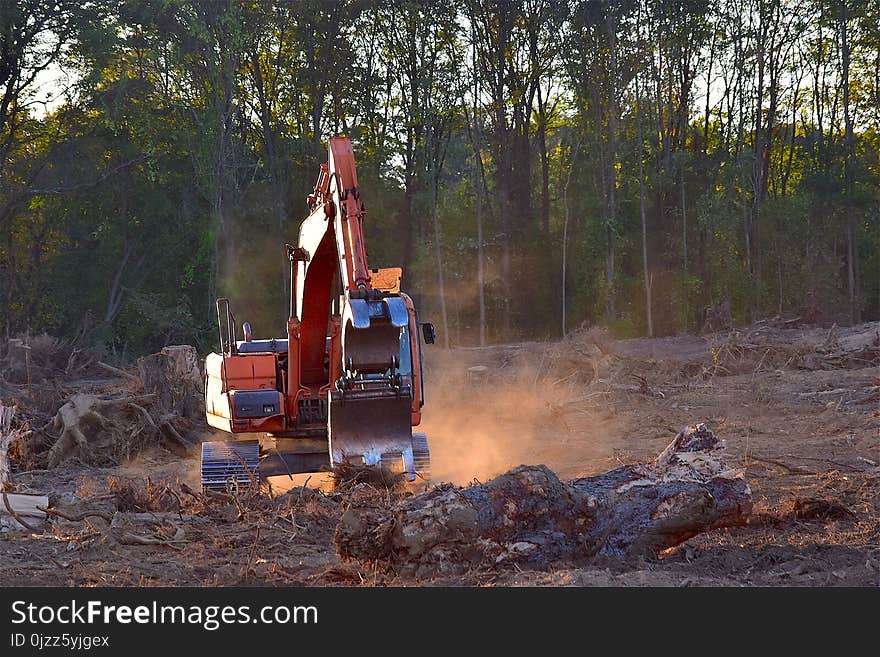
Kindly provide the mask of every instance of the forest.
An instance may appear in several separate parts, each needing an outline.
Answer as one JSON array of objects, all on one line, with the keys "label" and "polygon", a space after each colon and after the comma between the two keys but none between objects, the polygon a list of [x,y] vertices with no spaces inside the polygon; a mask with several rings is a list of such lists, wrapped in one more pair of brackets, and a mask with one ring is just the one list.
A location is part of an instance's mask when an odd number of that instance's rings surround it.
[{"label": "forest", "polygon": [[283,334],[287,310],[285,242],[294,242],[330,136],[346,133],[354,142],[371,266],[403,266],[404,284],[445,347],[558,338],[581,326],[603,326],[619,337],[690,333],[782,314],[820,323],[852,324],[880,318],[880,3],[874,0],[348,0],[1,0],[0,5],[0,330],[5,337],[44,333],[101,346],[119,361],[175,343],[195,344],[203,353],[216,344],[214,299],[224,295],[261,338]]}]

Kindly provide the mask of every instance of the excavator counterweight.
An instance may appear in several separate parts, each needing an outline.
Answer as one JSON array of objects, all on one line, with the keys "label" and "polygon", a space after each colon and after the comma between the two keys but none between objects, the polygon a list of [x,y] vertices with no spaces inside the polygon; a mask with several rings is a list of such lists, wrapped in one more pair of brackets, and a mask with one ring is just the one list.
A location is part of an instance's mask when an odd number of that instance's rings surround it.
[{"label": "excavator counterweight", "polygon": [[308,196],[309,216],[301,223],[297,245],[286,244],[291,279],[286,338],[253,339],[250,324],[244,323],[244,340],[237,340],[235,319],[227,299],[217,300],[220,349],[206,358],[206,414],[209,425],[235,435],[258,433],[266,437],[258,443],[252,440],[205,443],[202,452],[202,485],[218,489],[258,481],[259,477],[310,472],[351,463],[405,473],[410,481],[430,476],[430,457],[425,434],[411,432],[420,422],[424,396],[420,337],[430,344],[435,340],[432,324],[420,324],[412,299],[400,290],[400,268],[369,269],[363,229],[366,209],[361,198],[351,143],[347,137],[330,138],[327,163],[322,164],[314,191]]}]

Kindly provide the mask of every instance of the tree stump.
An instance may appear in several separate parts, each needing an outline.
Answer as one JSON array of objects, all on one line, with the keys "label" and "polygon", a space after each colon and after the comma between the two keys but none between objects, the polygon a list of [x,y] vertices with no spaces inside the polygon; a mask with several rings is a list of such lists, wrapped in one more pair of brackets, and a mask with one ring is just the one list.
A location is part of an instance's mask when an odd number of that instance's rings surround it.
[{"label": "tree stump", "polygon": [[342,558],[389,562],[399,568],[453,570],[472,566],[519,562],[543,563],[604,555],[621,557],[650,556],[713,528],[745,524],[751,511],[751,493],[741,471],[728,468],[723,459],[723,443],[703,424],[686,427],[655,460],[650,463],[624,466],[600,475],[563,482],[545,466],[521,466],[484,484],[462,489],[446,484],[389,508],[351,508],[342,516],[333,539]]},{"label": "tree stump", "polygon": [[194,347],[186,345],[165,346],[160,352],[140,358],[137,365],[140,377],[143,382],[144,392],[157,395],[157,403],[164,412],[190,419],[204,419],[204,384],[199,364],[199,357]]}]

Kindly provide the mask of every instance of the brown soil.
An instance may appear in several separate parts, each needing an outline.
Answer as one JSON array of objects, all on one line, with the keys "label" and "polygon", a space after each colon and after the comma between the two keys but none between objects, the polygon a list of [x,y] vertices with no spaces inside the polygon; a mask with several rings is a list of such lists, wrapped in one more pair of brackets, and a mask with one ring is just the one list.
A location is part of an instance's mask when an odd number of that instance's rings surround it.
[{"label": "brown soil", "polygon": [[[15,531],[0,532],[0,583],[7,586],[94,585],[450,585],[625,586],[740,585],[785,586],[880,585],[880,338],[873,340],[880,324],[843,329],[774,326],[766,323],[724,334],[613,341],[598,333],[580,333],[560,342],[524,344],[430,353],[426,363],[429,385],[423,428],[429,434],[436,478],[465,485],[474,479],[484,481],[520,464],[545,464],[565,480],[653,458],[685,424],[704,422],[727,443],[728,460],[744,469],[756,508],[748,526],[699,535],[653,560],[556,563],[539,569],[508,565],[452,576],[398,574],[386,566],[339,560],[332,541],[338,518],[353,504],[391,505],[401,494],[374,483],[347,481],[332,493],[308,487],[273,478],[271,493],[227,499],[187,493],[198,488],[197,458],[181,458],[157,444],[117,467],[97,467],[69,459],[54,469],[14,474],[16,492],[49,493],[52,506],[69,515],[87,511],[126,513],[123,530],[94,515],[80,522],[54,518],[39,532]],[[158,544],[131,544],[130,534],[152,539]]]}]

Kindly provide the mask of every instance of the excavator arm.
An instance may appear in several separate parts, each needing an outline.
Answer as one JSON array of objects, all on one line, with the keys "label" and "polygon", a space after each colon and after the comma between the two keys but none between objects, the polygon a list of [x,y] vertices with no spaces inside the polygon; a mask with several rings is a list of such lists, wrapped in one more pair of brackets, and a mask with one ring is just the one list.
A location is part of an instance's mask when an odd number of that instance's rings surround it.
[{"label": "excavator arm", "polygon": [[301,325],[303,385],[313,384],[320,376],[328,317],[331,337],[330,374],[326,389],[328,409],[328,434],[331,464],[336,465],[346,461],[371,465],[399,466],[403,471],[414,473],[411,429],[413,417],[413,359],[409,350],[412,340],[418,338],[407,297],[398,291],[374,288],[367,258],[363,227],[366,210],[360,194],[353,152],[349,138],[339,137],[330,139],[327,163],[322,166],[313,194],[308,198],[311,212],[300,229],[299,249],[315,256],[299,263],[297,273],[297,310]]},{"label": "excavator arm", "polygon": [[368,267],[363,227],[366,210],[360,196],[354,157],[350,141],[347,137],[334,137],[329,140],[328,162],[321,165],[321,170],[314,191],[308,198],[311,215],[303,222],[300,232],[299,246],[314,254],[330,232],[335,242],[342,287],[346,291],[365,290],[370,289],[371,278]]}]

